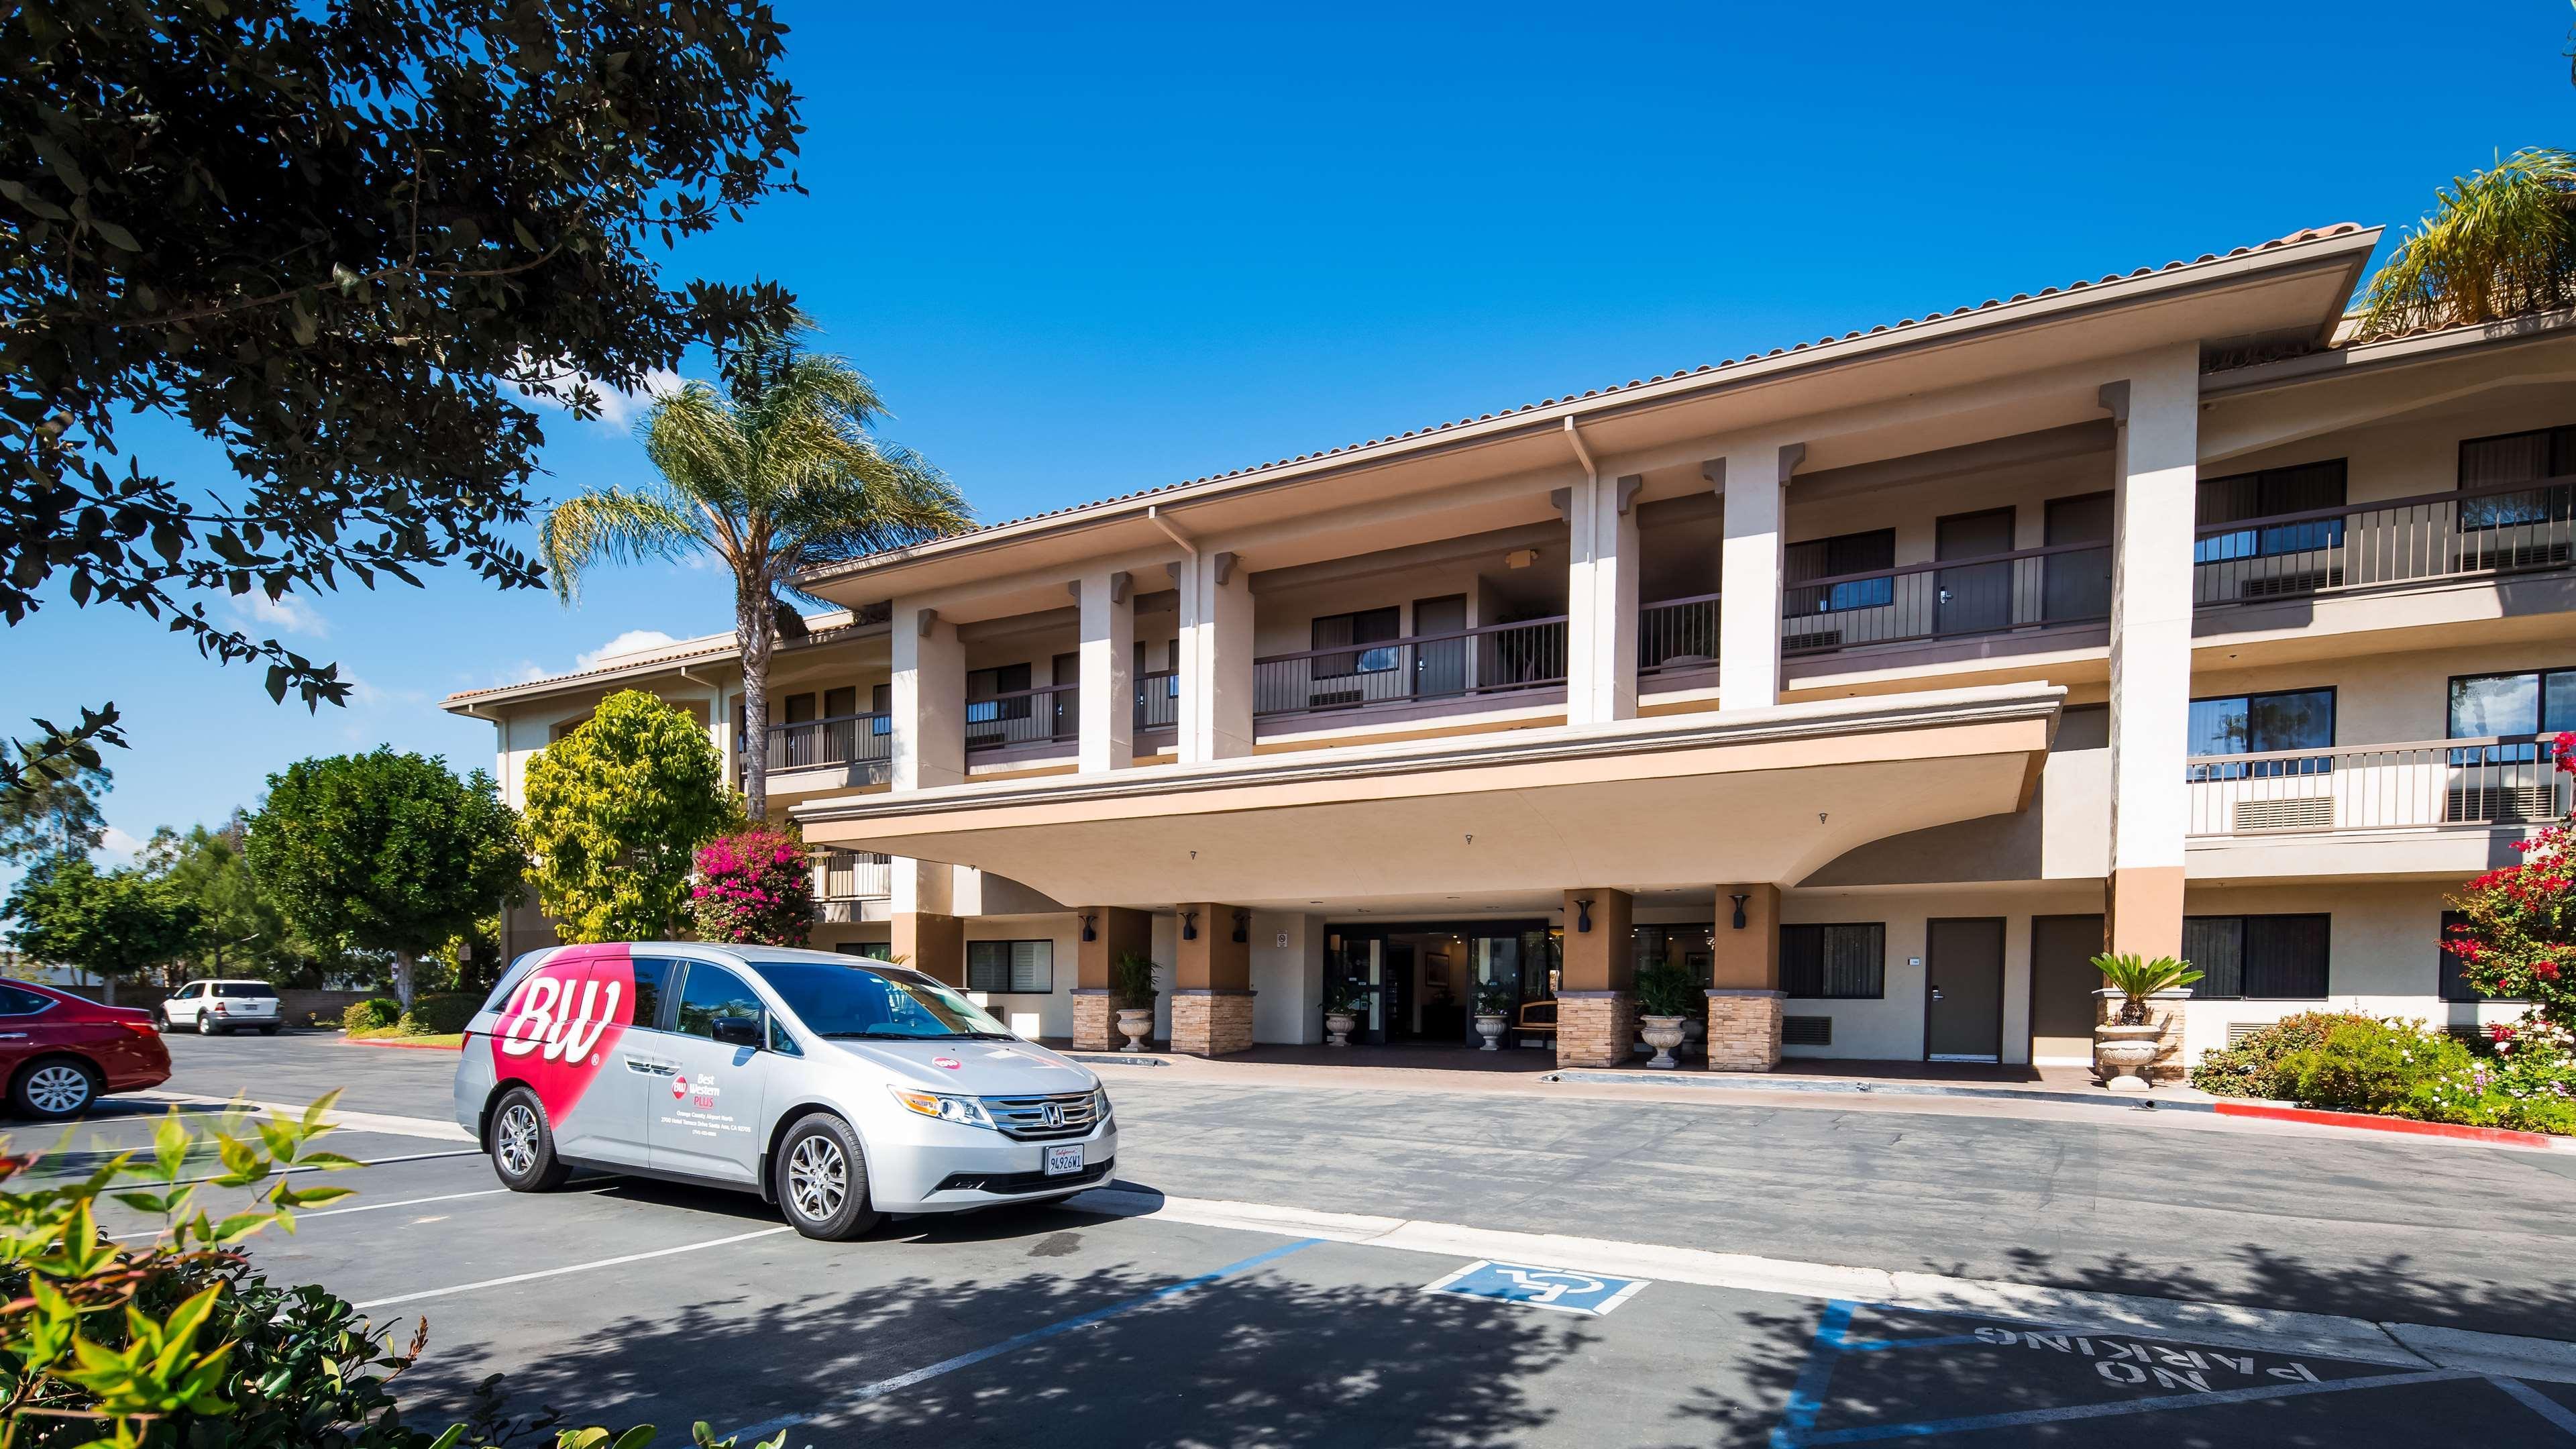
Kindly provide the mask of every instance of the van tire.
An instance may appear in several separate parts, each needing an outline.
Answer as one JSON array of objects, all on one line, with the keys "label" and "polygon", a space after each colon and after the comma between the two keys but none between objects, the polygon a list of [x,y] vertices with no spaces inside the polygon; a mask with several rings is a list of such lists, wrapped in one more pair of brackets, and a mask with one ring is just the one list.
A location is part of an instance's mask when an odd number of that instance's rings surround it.
[{"label": "van tire", "polygon": [[489,1153],[497,1177],[508,1189],[519,1192],[550,1192],[559,1188],[571,1178],[573,1169],[556,1155],[551,1130],[543,1107],[533,1092],[521,1086],[506,1093],[495,1106],[491,1119]]},{"label": "van tire", "polygon": [[864,1155],[854,1131],[837,1115],[818,1111],[796,1122],[781,1141],[774,1161],[772,1190],[789,1224],[806,1237],[828,1241],[848,1241],[870,1230],[882,1217],[871,1206]]}]

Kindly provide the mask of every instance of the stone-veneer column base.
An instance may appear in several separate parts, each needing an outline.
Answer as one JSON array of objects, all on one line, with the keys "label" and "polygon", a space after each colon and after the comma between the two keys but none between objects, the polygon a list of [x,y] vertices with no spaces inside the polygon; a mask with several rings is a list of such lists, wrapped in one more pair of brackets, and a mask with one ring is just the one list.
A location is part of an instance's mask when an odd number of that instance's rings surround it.
[{"label": "stone-veneer column base", "polygon": [[1170,1049],[1173,1053],[1212,1056],[1247,1051],[1253,1046],[1253,992],[1200,989],[1177,989],[1171,994]]},{"label": "stone-veneer column base", "polygon": [[1567,992],[1558,993],[1557,1061],[1560,1066],[1595,1067],[1627,1065],[1631,1060],[1639,1022],[1634,995],[1624,992]]},{"label": "stone-veneer column base", "polygon": [[1715,1071],[1767,1071],[1776,1068],[1781,1060],[1785,993],[1777,990],[1719,988],[1707,990],[1707,1067]]},{"label": "stone-veneer column base", "polygon": [[1072,1047],[1080,1051],[1108,1051],[1123,1043],[1113,1042],[1114,1015],[1110,992],[1104,988],[1077,988],[1073,993]]}]

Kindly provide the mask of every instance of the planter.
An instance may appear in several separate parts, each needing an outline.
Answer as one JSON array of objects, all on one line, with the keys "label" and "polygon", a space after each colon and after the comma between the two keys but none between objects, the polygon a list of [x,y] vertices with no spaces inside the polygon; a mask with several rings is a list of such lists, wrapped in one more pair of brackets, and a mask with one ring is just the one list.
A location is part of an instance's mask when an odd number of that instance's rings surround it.
[{"label": "planter", "polygon": [[1684,1057],[1696,1056],[1705,1060],[1706,1019],[1701,1016],[1691,1016],[1684,1019],[1682,1029],[1686,1040],[1679,1054]]},{"label": "planter", "polygon": [[1646,1043],[1656,1049],[1656,1054],[1649,1064],[1650,1068],[1673,1069],[1679,1065],[1672,1051],[1684,1041],[1684,1025],[1689,1018],[1682,1016],[1647,1015],[1642,1017],[1641,1036]]},{"label": "planter", "polygon": [[2108,1091],[2121,1093],[2146,1093],[2151,1087],[2143,1072],[2159,1055],[2164,1027],[2155,1023],[2136,1025],[2107,1024],[2095,1027],[2094,1061]]},{"label": "planter", "polygon": [[1153,1024],[1153,1011],[1149,1008],[1120,1008],[1116,1014],[1117,1029],[1129,1039],[1120,1051],[1132,1053],[1143,1052]]},{"label": "planter", "polygon": [[1482,1038],[1481,1050],[1488,1052],[1498,1051],[1500,1037],[1503,1031],[1505,1018],[1500,1013],[1478,1013],[1473,1020],[1475,1029]]},{"label": "planter", "polygon": [[1327,1045],[1331,1047],[1343,1047],[1348,1045],[1348,1035],[1355,1028],[1356,1020],[1353,1014],[1346,1012],[1328,1012],[1325,1017],[1325,1024],[1328,1034]]}]

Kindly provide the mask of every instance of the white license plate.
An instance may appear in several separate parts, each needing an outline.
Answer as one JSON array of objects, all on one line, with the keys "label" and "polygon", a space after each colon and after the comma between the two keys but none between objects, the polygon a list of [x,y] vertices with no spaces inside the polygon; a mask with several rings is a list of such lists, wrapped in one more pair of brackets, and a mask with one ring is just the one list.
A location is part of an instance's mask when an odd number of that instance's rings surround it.
[{"label": "white license plate", "polygon": [[1045,1149],[1044,1171],[1046,1175],[1064,1175],[1078,1172],[1084,1167],[1085,1155],[1085,1144],[1076,1144],[1050,1146]]}]

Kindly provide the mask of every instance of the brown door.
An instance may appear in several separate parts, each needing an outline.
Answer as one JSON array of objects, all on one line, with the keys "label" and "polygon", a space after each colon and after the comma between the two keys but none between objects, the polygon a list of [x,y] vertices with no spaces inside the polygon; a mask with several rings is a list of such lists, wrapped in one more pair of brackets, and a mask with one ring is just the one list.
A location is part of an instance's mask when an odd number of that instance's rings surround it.
[{"label": "brown door", "polygon": [[2104,917],[2096,915],[2034,917],[2032,928],[2031,975],[2031,1053],[2034,1064],[2054,1059],[2066,1064],[2090,1063],[2097,1002],[2094,992],[2103,984],[2090,960],[2104,949]]},{"label": "brown door", "polygon": [[1926,1028],[1926,1059],[1933,1060],[1996,1062],[2001,1058],[2004,922],[1998,918],[1932,920],[1928,926]]},{"label": "brown door", "polygon": [[[1061,741],[1075,738],[1079,727],[1078,694],[1075,690],[1064,690],[1049,696],[1052,715],[1052,738]],[[1052,660],[1051,684],[1058,687],[1078,685],[1081,655],[1077,652],[1056,654]]]},{"label": "brown door", "polygon": [[[1417,696],[1441,696],[1462,693],[1467,686],[1466,668],[1468,640],[1460,636],[1416,645],[1415,656],[1415,692]],[[1420,637],[1458,634],[1467,628],[1467,608],[1465,595],[1452,595],[1415,601],[1412,635]]]},{"label": "brown door", "polygon": [[[2008,628],[2013,621],[2013,565],[2009,562],[1938,570],[1937,575],[1936,632],[1944,636]],[[1940,561],[1984,557],[2014,551],[2014,510],[2008,507],[1940,518],[1936,525],[1936,559]]]},{"label": "brown door", "polygon": [[2112,572],[2110,544],[2113,530],[2113,493],[2102,492],[2048,500],[2045,509],[2045,543],[2049,546],[2099,544],[2099,548],[2049,555],[2043,560],[2043,621],[2054,623],[2108,619],[2110,612]]}]

